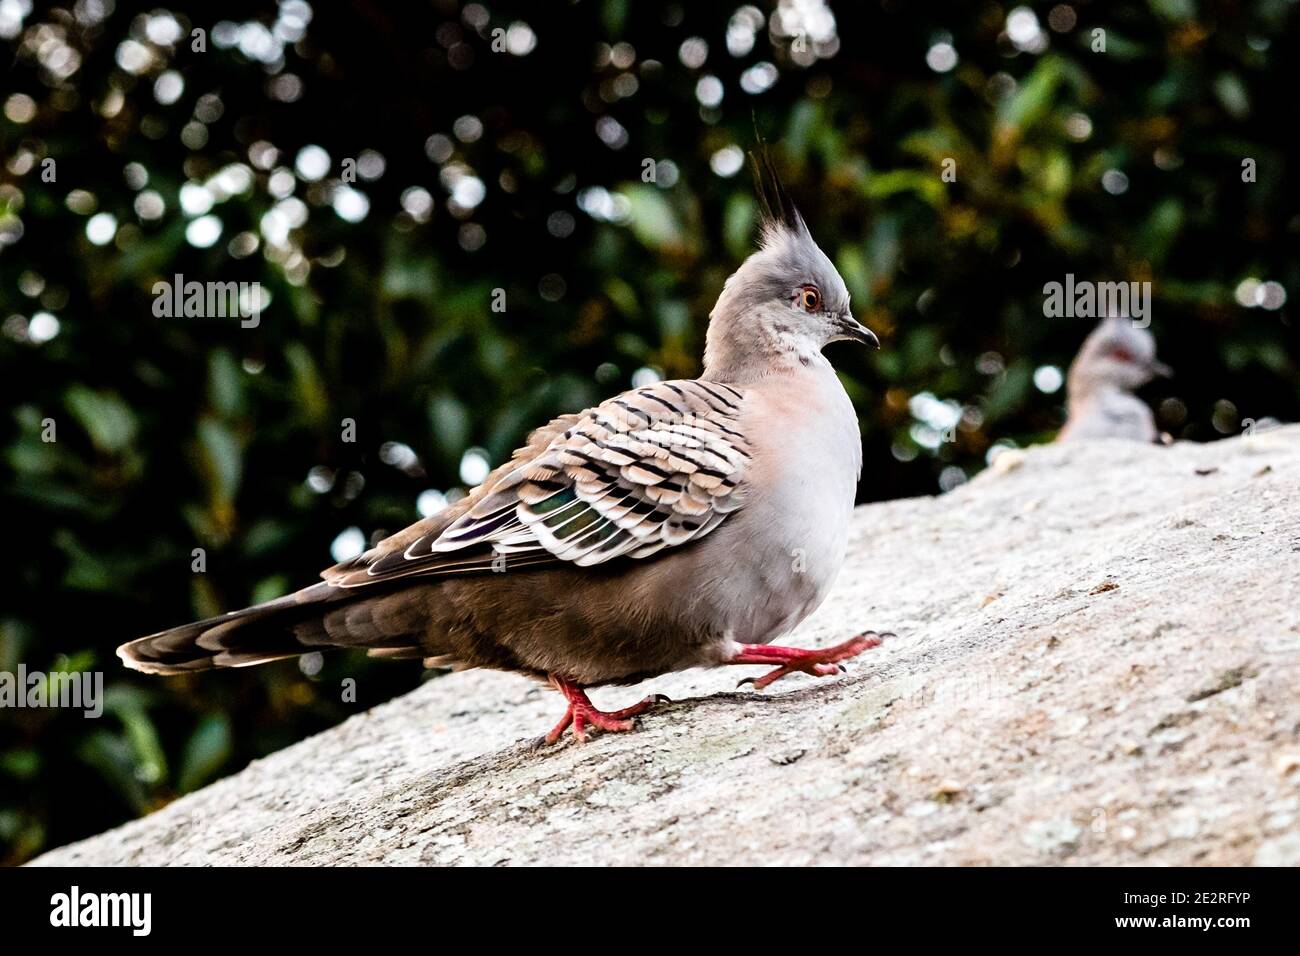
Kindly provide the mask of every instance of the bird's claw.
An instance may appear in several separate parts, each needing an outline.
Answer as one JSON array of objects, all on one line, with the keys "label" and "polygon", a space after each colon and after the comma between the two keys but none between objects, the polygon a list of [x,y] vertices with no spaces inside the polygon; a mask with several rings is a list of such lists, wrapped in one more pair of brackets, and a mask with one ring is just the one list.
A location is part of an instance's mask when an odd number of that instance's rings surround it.
[{"label": "bird's claw", "polygon": [[551,682],[566,698],[568,706],[563,717],[541,741],[547,745],[556,743],[570,727],[573,734],[581,743],[588,739],[588,726],[607,732],[624,732],[633,730],[637,724],[633,718],[658,705],[672,702],[667,696],[660,694],[651,695],[631,706],[617,711],[609,712],[600,711],[591,702],[582,688],[566,680],[553,677]]},{"label": "bird's claw", "polygon": [[761,645],[743,652],[734,659],[731,663],[770,663],[779,665],[776,669],[758,677],[748,677],[738,682],[737,689],[749,684],[756,690],[760,690],[783,677],[793,673],[806,673],[812,676],[829,676],[847,672],[844,661],[880,644],[885,638],[896,636],[891,632],[866,632],[838,645],[819,650],[806,650]]}]

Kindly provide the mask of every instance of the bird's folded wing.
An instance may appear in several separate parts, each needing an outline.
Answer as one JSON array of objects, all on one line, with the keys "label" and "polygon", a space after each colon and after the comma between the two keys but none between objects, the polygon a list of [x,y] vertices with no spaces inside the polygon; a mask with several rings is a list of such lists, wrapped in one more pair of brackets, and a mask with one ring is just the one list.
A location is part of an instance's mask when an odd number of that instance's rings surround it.
[{"label": "bird's folded wing", "polygon": [[548,426],[473,493],[454,521],[437,521],[417,536],[402,532],[354,561],[325,572],[328,583],[348,588],[410,575],[459,574],[562,562],[586,567],[622,557],[642,559],[706,535],[742,504],[750,448],[738,425],[745,394],[722,383],[684,380],[662,382],[624,393],[584,413],[563,419],[563,429]]}]

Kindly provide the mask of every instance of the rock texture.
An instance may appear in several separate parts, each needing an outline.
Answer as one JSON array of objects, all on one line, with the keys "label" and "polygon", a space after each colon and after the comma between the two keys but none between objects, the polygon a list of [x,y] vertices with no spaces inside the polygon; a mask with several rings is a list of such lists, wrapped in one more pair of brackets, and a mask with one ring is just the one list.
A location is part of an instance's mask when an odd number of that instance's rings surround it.
[{"label": "rock texture", "polygon": [[856,512],[848,562],[832,597],[790,643],[828,644],[868,628],[897,631],[898,638],[856,660],[838,679],[789,678],[760,695],[733,689],[746,668],[697,671],[594,693],[598,705],[623,706],[653,689],[677,701],[643,719],[640,731],[542,750],[530,745],[562,712],[558,696],[519,677],[483,672],[453,674],[267,758],[142,820],[41,857],[41,864],[1124,864],[1300,864],[1300,426],[1208,444],[1157,447],[1111,442],[1032,448],[947,495],[864,506]]}]

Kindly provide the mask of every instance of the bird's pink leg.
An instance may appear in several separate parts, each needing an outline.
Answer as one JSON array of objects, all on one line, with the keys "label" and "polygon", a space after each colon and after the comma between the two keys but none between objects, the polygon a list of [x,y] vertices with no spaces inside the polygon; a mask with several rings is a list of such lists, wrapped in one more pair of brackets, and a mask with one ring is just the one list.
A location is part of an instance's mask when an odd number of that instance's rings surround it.
[{"label": "bird's pink leg", "polygon": [[842,662],[882,643],[884,638],[894,636],[890,633],[867,632],[830,648],[811,650],[769,645],[742,645],[743,649],[724,663],[733,664],[776,664],[776,669],[760,677],[743,679],[740,684],[752,683],[755,689],[761,690],[775,681],[791,673],[800,672],[816,676],[829,676],[843,671]]},{"label": "bird's pink leg", "polygon": [[587,739],[586,729],[590,725],[604,731],[631,731],[634,727],[633,718],[657,704],[669,700],[661,695],[652,695],[627,708],[611,712],[599,711],[590,700],[582,687],[571,681],[553,673],[549,679],[553,687],[565,696],[568,705],[565,714],[544,739],[547,744],[554,744],[570,726],[574,735],[580,742]]}]

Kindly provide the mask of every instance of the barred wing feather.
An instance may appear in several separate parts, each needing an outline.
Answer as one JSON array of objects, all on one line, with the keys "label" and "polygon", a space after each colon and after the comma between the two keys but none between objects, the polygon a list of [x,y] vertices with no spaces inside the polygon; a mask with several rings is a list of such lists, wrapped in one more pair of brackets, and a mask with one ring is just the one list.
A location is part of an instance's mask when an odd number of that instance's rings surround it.
[{"label": "barred wing feather", "polygon": [[376,556],[366,569],[367,580],[418,573],[441,574],[483,570],[504,559],[507,567],[563,561],[587,567],[625,556],[639,560],[705,536],[743,503],[745,470],[751,453],[738,421],[744,400],[743,392],[721,383],[685,380],[661,382],[624,393],[576,417],[534,455],[516,455],[512,468],[502,470],[474,492],[474,504],[446,528],[421,536],[402,550]]}]

